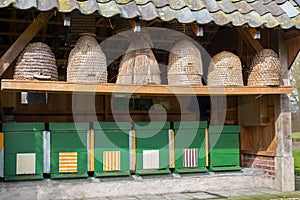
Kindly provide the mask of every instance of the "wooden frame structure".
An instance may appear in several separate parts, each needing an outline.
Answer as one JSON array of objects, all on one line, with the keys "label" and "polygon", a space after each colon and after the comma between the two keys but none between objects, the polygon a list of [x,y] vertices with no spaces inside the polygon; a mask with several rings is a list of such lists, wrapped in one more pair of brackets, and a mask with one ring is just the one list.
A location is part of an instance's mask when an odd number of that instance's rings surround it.
[{"label": "wooden frame structure", "polygon": [[[11,70],[18,55],[33,38],[42,30],[41,37],[47,39],[47,24],[63,24],[56,21],[49,21],[53,15],[53,11],[49,12],[41,12],[22,34],[17,34],[18,38],[1,57],[0,62],[1,89],[3,113],[12,116],[16,116],[15,121],[21,121],[30,115],[34,116],[28,120],[38,119],[51,121],[58,120],[65,121],[73,119],[72,107],[68,105],[72,99],[71,94],[83,93],[96,95],[100,103],[96,107],[96,114],[99,120],[109,121],[113,118],[111,109],[109,104],[112,94],[139,95],[143,98],[172,98],[176,96],[207,96],[215,97],[222,96],[227,97],[227,117],[232,114],[234,119],[227,120],[236,123],[241,123],[241,96],[248,96],[258,99],[262,96],[267,96],[266,101],[260,101],[261,110],[260,114],[265,114],[269,121],[265,123],[260,123],[248,125],[242,125],[241,136],[241,153],[242,167],[258,168],[263,170],[267,179],[271,181],[272,187],[282,191],[294,191],[293,160],[291,146],[291,118],[289,108],[289,99],[288,94],[292,92],[292,87],[284,84],[279,87],[270,87],[264,86],[260,87],[242,86],[222,87],[194,86],[188,87],[161,85],[145,85],[141,86],[131,85],[117,85],[113,83],[101,84],[85,84],[69,83],[62,81],[35,81],[6,79],[11,77]],[[288,49],[287,44],[295,38],[299,39],[299,36],[275,30],[265,30],[264,34],[268,36],[266,41],[259,41],[254,39],[247,28],[238,27],[236,32],[238,36],[238,44],[234,44],[240,57],[249,62],[249,55],[262,49],[277,46],[277,51],[279,55],[282,67],[283,79],[287,79],[288,64],[295,51]],[[53,94],[50,105],[21,105],[18,99],[21,92],[35,92],[48,93]],[[182,116],[188,119],[198,117],[187,111],[182,112],[177,105],[176,109],[166,112],[172,115],[171,119],[177,119]],[[221,31],[218,27],[212,31],[206,30],[206,33],[219,34],[220,41],[230,35],[231,31],[225,28]],[[137,118],[147,120],[148,111],[129,111]],[[94,113],[90,110],[78,110],[78,114],[84,118]],[[160,21],[143,22],[149,26],[164,23]],[[212,48],[211,52],[219,51],[223,48],[215,49],[216,42],[206,49]],[[101,24],[104,18],[98,18],[97,27],[108,28]],[[202,44],[208,44],[213,43],[214,35]],[[65,55],[71,48],[59,46],[54,48],[66,50]],[[118,110],[121,120],[126,113]],[[16,21],[4,18],[0,20],[14,23]],[[268,162],[267,167],[258,163]],[[195,32],[195,27],[193,23],[191,32]],[[224,41],[224,45],[231,44],[230,41]],[[287,41],[284,40],[284,35],[289,35]],[[60,101],[61,105],[54,102],[55,100]],[[155,115],[159,116],[161,112],[157,111]],[[269,42],[275,39],[275,44]],[[97,37],[101,40],[106,38]],[[116,25],[110,24],[112,28]],[[165,54],[161,52],[157,54]]]}]

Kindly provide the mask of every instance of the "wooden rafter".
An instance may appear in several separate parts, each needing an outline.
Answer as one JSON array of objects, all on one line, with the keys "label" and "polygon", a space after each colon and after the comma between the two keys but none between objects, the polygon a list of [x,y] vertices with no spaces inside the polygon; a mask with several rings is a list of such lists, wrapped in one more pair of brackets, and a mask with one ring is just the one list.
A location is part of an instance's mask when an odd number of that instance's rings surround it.
[{"label": "wooden rafter", "polygon": [[246,29],[242,28],[237,28],[237,29],[240,34],[249,45],[257,52],[263,49],[263,47],[259,41],[253,38],[253,37],[250,32]]},{"label": "wooden rafter", "polygon": [[0,76],[3,76],[2,75],[11,64],[22,51],[26,46],[36,35],[47,23],[50,18],[52,17],[53,13],[54,12],[41,12],[35,19],[27,28],[18,38],[10,47],[1,58],[0,61]]}]

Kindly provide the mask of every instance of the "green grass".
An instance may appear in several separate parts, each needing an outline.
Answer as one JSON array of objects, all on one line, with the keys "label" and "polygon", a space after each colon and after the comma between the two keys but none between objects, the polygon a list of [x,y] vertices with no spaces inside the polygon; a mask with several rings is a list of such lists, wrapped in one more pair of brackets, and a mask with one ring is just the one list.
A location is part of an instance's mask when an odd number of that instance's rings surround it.
[{"label": "green grass", "polygon": [[293,141],[300,141],[300,132],[294,132],[293,134],[292,132],[292,137]]},{"label": "green grass", "polygon": [[296,150],[294,151],[293,152],[294,162],[295,170],[295,174],[300,175],[300,150]]}]

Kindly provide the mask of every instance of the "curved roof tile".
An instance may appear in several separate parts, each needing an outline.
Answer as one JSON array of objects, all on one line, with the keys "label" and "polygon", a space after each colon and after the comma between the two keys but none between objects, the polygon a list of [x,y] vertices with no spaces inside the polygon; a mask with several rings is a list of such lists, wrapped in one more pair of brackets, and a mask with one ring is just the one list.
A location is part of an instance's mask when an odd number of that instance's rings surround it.
[{"label": "curved roof tile", "polygon": [[202,24],[206,24],[212,21],[213,19],[212,15],[210,13],[207,9],[203,9],[199,11],[194,11],[192,12],[197,22],[197,23]]},{"label": "curved roof tile", "polygon": [[247,23],[247,20],[244,15],[239,12],[238,13],[237,11],[233,13],[228,15],[228,17],[230,20],[232,24],[232,25],[237,26],[241,26]]},{"label": "curved roof tile", "polygon": [[152,0],[152,1],[156,8],[157,7],[158,8],[163,7],[167,5],[169,5],[169,0]]},{"label": "curved roof tile", "polygon": [[[263,4],[268,4],[274,0],[263,0],[261,1],[265,3]],[[253,1],[252,0],[252,2],[253,2]]]},{"label": "curved roof tile", "polygon": [[210,12],[216,12],[220,10],[221,9],[215,0],[204,0],[206,5],[207,10]]},{"label": "curved roof tile", "polygon": [[196,0],[198,1],[192,0],[185,0],[187,5],[189,8],[190,9],[193,11],[197,11],[202,9],[205,8],[206,8],[206,4],[204,0]]},{"label": "curved roof tile", "polygon": [[107,17],[111,17],[117,14],[120,14],[121,12],[121,11],[117,5],[114,1],[111,1],[107,3],[98,3],[99,8],[98,12],[103,16]]},{"label": "curved roof tile", "polygon": [[223,12],[228,13],[232,13],[238,9],[234,6],[234,4],[229,0],[221,0],[223,1],[218,1],[218,4],[221,8]]},{"label": "curved roof tile", "polygon": [[270,12],[265,6],[263,2],[261,1],[256,1],[250,4],[255,10],[259,15],[263,15],[269,12]]},{"label": "curved roof tile", "polygon": [[250,4],[245,1],[237,1],[233,3],[233,4],[237,9],[240,13],[245,14],[251,12],[254,8],[250,5],[252,4]]},{"label": "curved roof tile", "polygon": [[184,0],[169,0],[169,4],[172,9],[177,10],[181,9],[187,5],[185,4]]},{"label": "curved roof tile", "polygon": [[264,26],[268,28],[276,27],[281,24],[279,22],[271,13],[268,13],[262,16],[263,17],[265,22],[264,25]]},{"label": "curved roof tile", "polygon": [[284,10],[278,6],[275,2],[271,1],[273,2],[271,2],[267,4],[265,4],[265,6],[273,16],[279,16],[284,13]]},{"label": "curved roof tile", "polygon": [[196,21],[196,20],[192,12],[186,7],[178,11],[176,16],[177,20],[181,23],[190,23]]},{"label": "curved roof tile", "polygon": [[277,18],[277,21],[279,21],[281,28],[286,29],[288,29],[294,26],[294,25],[293,21],[285,14],[283,14],[281,15],[275,18]]},{"label": "curved roof tile", "polygon": [[228,18],[228,14],[227,16],[224,12],[221,11],[219,11],[215,13],[212,13],[213,19],[214,22],[219,25],[225,25],[230,23],[231,22]]},{"label": "curved roof tile", "polygon": [[153,3],[147,3],[147,4],[139,6],[138,5],[139,13],[140,13],[142,18],[145,20],[151,20],[155,18],[159,17],[159,15],[156,8]]},{"label": "curved roof tile", "polygon": [[275,0],[276,3],[279,4],[285,3],[287,0]]},{"label": "curved roof tile", "polygon": [[134,18],[140,15],[139,11],[138,10],[138,6],[134,3],[136,2],[128,2],[130,3],[126,4],[119,5],[119,7],[121,11],[121,16],[125,18]]},{"label": "curved roof tile", "polygon": [[291,18],[296,16],[300,13],[299,12],[291,3],[287,1],[288,2],[283,3],[285,4],[280,5],[281,9],[285,10],[284,11],[288,16],[289,17]]},{"label": "curved roof tile", "polygon": [[251,27],[256,27],[263,26],[270,28],[279,26],[284,29],[295,27],[300,30],[300,0],[213,0],[88,0],[84,1],[70,0],[0,0],[0,8],[7,7],[12,5],[20,9],[28,9],[34,7],[42,11],[50,10],[54,8],[61,12],[70,12],[77,8],[82,14],[90,14],[98,11],[100,15],[107,17],[111,17],[118,14],[125,18],[132,18],[139,17],[144,20],[150,20],[158,18],[164,21],[169,21],[176,19],[181,23],[188,23],[196,21],[197,23],[202,24],[213,22],[220,26],[232,23],[233,26],[241,26],[245,24]]},{"label": "curved roof tile", "polygon": [[247,19],[248,23],[250,27],[257,27],[261,26],[264,22],[260,15],[256,12],[255,11],[251,11],[251,12],[245,15]]},{"label": "curved roof tile", "polygon": [[298,16],[292,19],[292,20],[294,23],[296,28],[299,29],[300,29],[300,15],[298,15]]}]

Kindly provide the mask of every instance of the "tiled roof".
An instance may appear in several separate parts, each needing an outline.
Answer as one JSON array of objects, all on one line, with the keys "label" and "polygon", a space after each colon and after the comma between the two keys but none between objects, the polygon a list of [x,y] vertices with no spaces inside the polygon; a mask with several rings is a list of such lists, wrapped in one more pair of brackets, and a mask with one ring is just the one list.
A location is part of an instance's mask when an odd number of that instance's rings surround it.
[{"label": "tiled roof", "polygon": [[258,27],[263,26],[269,28],[277,27],[279,26],[284,29],[295,27],[300,30],[300,0],[0,0],[0,7],[6,7],[12,4],[19,9],[27,9],[35,6],[38,10],[45,11],[55,8],[61,12],[70,12],[75,9],[79,9],[82,14],[90,14],[96,12],[105,17],[111,17],[118,14],[122,17],[129,18],[139,17],[144,20],[150,20],[158,18],[164,21],[168,21],[176,19],[181,23],[186,23],[195,22],[202,24],[213,22],[218,25],[222,25],[231,24],[235,26],[247,25],[251,27]]}]

